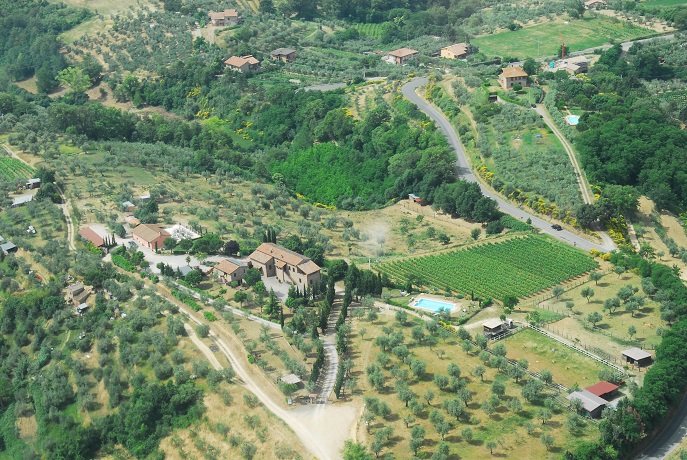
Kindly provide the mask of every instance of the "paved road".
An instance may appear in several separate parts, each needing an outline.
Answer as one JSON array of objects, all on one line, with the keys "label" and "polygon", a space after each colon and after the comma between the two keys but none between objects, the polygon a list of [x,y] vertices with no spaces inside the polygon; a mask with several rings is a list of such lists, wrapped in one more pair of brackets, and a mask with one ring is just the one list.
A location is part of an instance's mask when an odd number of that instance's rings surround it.
[{"label": "paved road", "polygon": [[660,460],[669,456],[687,435],[687,396],[680,402],[680,406],[661,433],[658,434],[652,442],[637,458],[639,460]]},{"label": "paved road", "polygon": [[416,105],[435,122],[447,138],[449,145],[457,154],[456,167],[459,177],[464,180],[478,183],[484,195],[493,199],[497,202],[499,209],[503,212],[524,221],[531,219],[532,225],[540,229],[542,233],[548,234],[559,240],[587,251],[593,248],[605,252],[615,249],[607,244],[603,245],[593,242],[566,230],[558,231],[551,228],[551,223],[535,215],[529,213],[504,200],[479,182],[471,170],[463,147],[453,127],[443,114],[430,105],[427,101],[415,92],[417,88],[429,82],[426,78],[417,78],[402,86],[402,92],[405,97]]}]

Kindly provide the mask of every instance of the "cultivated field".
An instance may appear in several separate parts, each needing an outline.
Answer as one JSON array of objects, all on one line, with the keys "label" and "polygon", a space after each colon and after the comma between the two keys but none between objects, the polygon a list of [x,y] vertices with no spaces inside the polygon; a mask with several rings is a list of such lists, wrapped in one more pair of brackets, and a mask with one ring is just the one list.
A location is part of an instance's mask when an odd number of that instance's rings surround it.
[{"label": "cultivated field", "polygon": [[9,181],[18,180],[25,180],[34,177],[36,171],[19,160],[15,158],[0,157],[0,176]]},{"label": "cultivated field", "polygon": [[496,243],[479,244],[462,250],[417,258],[400,259],[379,264],[375,267],[396,281],[403,282],[410,278],[420,280],[417,284],[467,294],[492,297],[501,300],[509,296],[524,297],[585,273],[595,268],[599,264],[583,252],[541,236],[529,236]]},{"label": "cultivated field", "polygon": [[514,56],[520,58],[556,55],[561,46],[560,33],[571,52],[609,44],[610,40],[619,41],[625,41],[651,34],[650,30],[618,21],[616,22],[603,18],[585,18],[585,19],[528,26],[516,31],[509,31],[475,38],[471,42],[478,46],[481,52],[488,56]]}]

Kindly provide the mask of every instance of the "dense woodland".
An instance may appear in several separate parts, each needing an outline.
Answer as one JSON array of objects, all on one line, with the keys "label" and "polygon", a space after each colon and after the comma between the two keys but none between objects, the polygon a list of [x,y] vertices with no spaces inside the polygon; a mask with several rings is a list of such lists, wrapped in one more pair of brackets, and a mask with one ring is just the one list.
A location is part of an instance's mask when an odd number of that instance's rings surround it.
[{"label": "dense woodland", "polygon": [[[643,80],[682,81],[687,77],[682,61],[685,54],[672,51],[680,39],[650,46],[634,45],[627,56],[621,58],[619,45],[602,54],[597,64],[590,71],[588,80],[567,80],[556,83],[560,103],[578,106],[586,110],[578,126],[580,133],[576,140],[583,164],[591,180],[609,184],[636,186],[656,203],[659,208],[680,212],[687,206],[687,135],[680,125],[685,119],[685,114],[681,107],[672,107],[653,95]],[[659,56],[668,56],[664,64],[659,63]]]}]

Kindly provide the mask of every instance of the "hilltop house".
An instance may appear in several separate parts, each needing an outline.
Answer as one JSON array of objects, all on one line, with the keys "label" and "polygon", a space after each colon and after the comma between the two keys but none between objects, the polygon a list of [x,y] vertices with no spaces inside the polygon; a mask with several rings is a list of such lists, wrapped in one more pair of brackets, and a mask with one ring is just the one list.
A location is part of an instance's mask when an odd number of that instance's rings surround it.
[{"label": "hilltop house", "polygon": [[231,70],[236,72],[245,73],[249,71],[253,71],[257,69],[259,65],[259,61],[255,57],[251,55],[247,55],[242,57],[236,56],[232,56],[228,59],[224,61],[227,68]]},{"label": "hilltop house", "polygon": [[504,90],[512,89],[515,84],[519,84],[523,87],[528,87],[528,75],[521,67],[517,66],[513,66],[511,67],[502,68],[502,72],[498,78],[499,83],[500,83]]},{"label": "hilltop house", "polygon": [[402,48],[390,52],[383,59],[392,64],[399,65],[405,65],[409,60],[418,58],[418,51],[412,49],[406,48]]},{"label": "hilltop house", "polygon": [[234,281],[241,283],[248,267],[244,264],[242,262],[230,259],[224,259],[217,263],[213,268],[213,272],[216,272],[219,279],[226,284],[228,284]]},{"label": "hilltop house", "polygon": [[300,288],[309,287],[321,279],[320,267],[310,259],[304,256],[272,243],[262,243],[249,257],[249,265],[260,270],[262,275],[268,277],[275,277],[280,281],[299,286]]},{"label": "hilltop house", "polygon": [[209,12],[208,17],[209,21],[212,26],[234,26],[238,24],[242,19],[240,15],[236,9],[227,9],[221,12]]},{"label": "hilltop house", "polygon": [[158,225],[152,224],[139,224],[132,232],[133,241],[139,245],[153,250],[157,250],[162,247],[164,240],[171,237],[170,233]]},{"label": "hilltop house", "polygon": [[270,59],[279,61],[284,62],[294,62],[296,58],[296,50],[288,48],[278,48],[270,53]]},{"label": "hilltop house", "polygon": [[458,43],[440,49],[440,57],[448,59],[465,59],[468,54],[468,43]]}]

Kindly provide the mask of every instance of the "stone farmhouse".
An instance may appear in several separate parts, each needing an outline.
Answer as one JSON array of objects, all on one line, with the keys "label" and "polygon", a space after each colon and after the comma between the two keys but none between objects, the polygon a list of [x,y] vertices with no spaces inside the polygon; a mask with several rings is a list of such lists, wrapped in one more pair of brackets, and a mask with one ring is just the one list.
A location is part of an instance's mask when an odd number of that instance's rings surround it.
[{"label": "stone farmhouse", "polygon": [[240,15],[236,9],[227,9],[221,12],[209,12],[208,17],[209,21],[212,26],[233,26],[238,24],[242,19]]},{"label": "stone farmhouse", "polygon": [[310,287],[321,279],[320,267],[310,259],[304,256],[272,243],[262,243],[249,257],[249,265],[260,270],[262,275],[266,277],[275,277],[280,281],[289,283],[297,286],[300,288]]},{"label": "stone farmhouse", "polygon": [[270,53],[270,59],[279,61],[287,63],[288,62],[294,62],[296,58],[296,50],[288,48],[278,48]]},{"label": "stone farmhouse", "polygon": [[405,65],[409,60],[417,58],[419,52],[415,50],[407,48],[401,48],[396,50],[389,52],[387,56],[382,59],[386,60],[389,63],[397,65]]},{"label": "stone farmhouse", "polygon": [[247,55],[242,57],[236,56],[232,56],[224,62],[227,68],[231,70],[236,72],[245,73],[249,71],[253,71],[257,69],[259,65],[259,61],[255,57],[251,55]]},{"label": "stone farmhouse", "polygon": [[440,57],[448,59],[465,59],[468,54],[468,44],[463,42],[463,43],[454,44],[440,49]]},{"label": "stone farmhouse", "polygon": [[213,267],[213,273],[216,273],[217,278],[226,284],[236,281],[240,284],[243,279],[248,266],[239,261],[228,259],[223,259]]},{"label": "stone farmhouse", "polygon": [[85,302],[85,301],[89,296],[91,292],[91,288],[88,287],[81,283],[75,283],[68,286],[67,291],[67,298],[73,305],[77,306]]},{"label": "stone farmhouse", "polygon": [[523,87],[528,87],[528,75],[521,67],[517,66],[502,68],[502,72],[498,78],[499,83],[500,83],[504,90],[512,89],[515,84],[519,84]]}]

